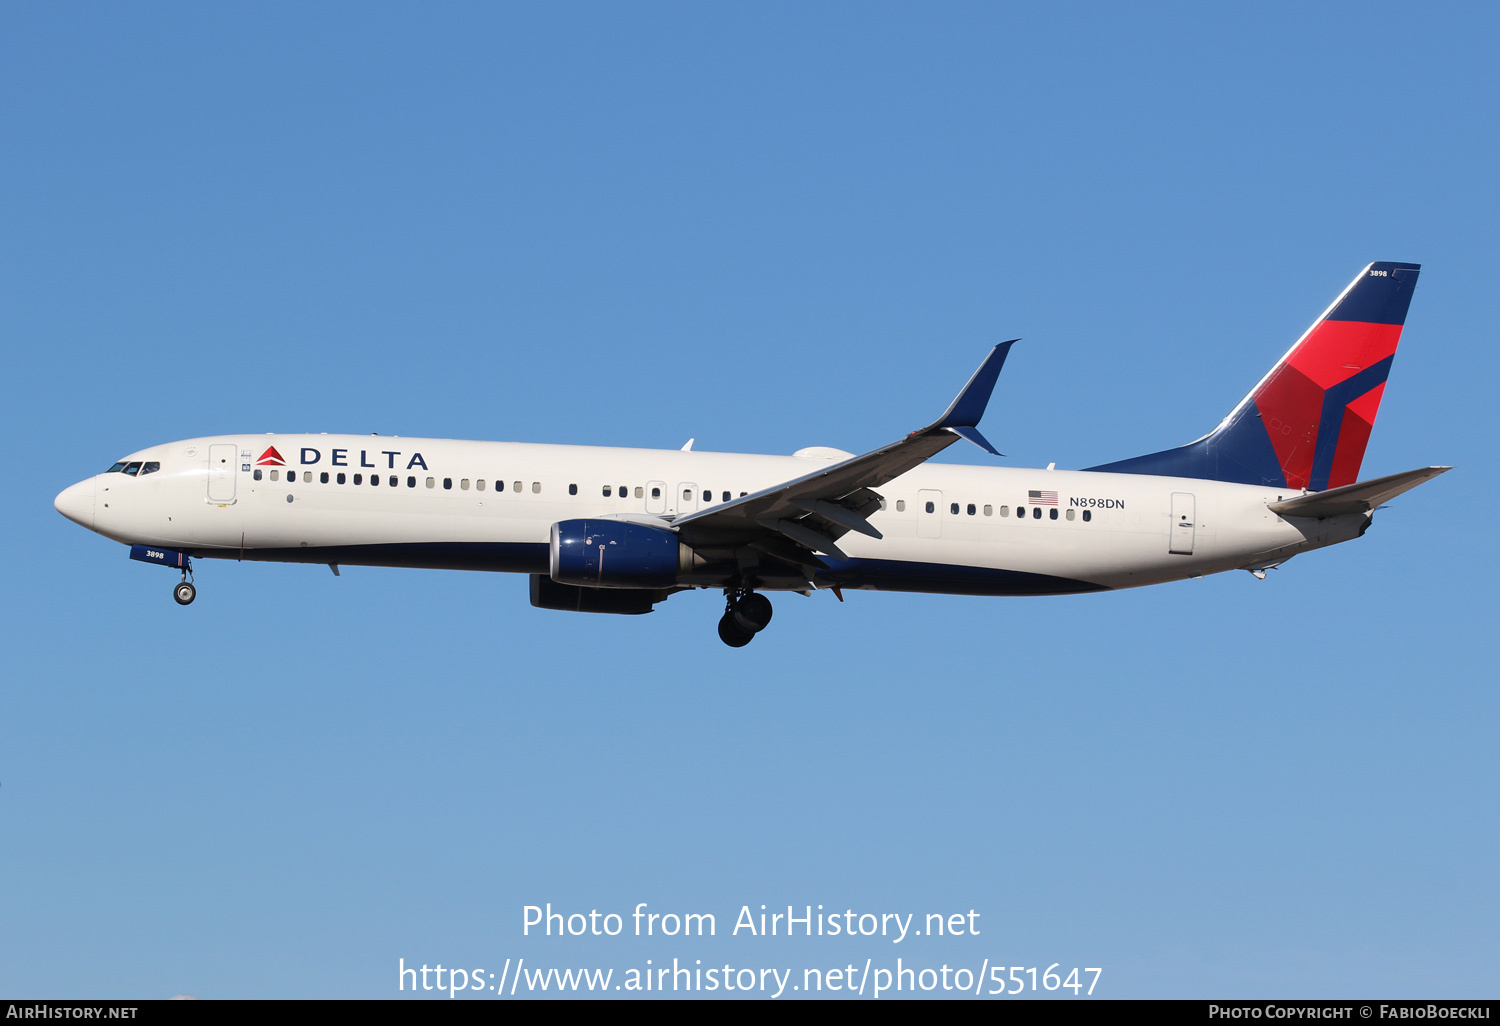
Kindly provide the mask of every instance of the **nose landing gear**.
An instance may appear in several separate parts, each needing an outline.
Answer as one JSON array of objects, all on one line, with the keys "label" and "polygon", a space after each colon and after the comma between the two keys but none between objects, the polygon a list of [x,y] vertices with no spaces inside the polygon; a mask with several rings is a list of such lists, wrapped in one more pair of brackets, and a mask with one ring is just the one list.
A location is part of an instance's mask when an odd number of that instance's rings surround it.
[{"label": "nose landing gear", "polygon": [[191,604],[196,596],[196,589],[190,578],[191,572],[189,567],[183,567],[182,580],[174,587],[173,596],[177,603],[184,606]]},{"label": "nose landing gear", "polygon": [[174,586],[173,595],[175,601],[180,605],[186,606],[192,603],[196,596],[196,589],[192,581],[191,557],[187,552],[142,544],[133,544],[130,551],[130,559],[181,569],[181,582]]},{"label": "nose landing gear", "polygon": [[725,644],[736,648],[745,646],[771,622],[774,611],[771,602],[763,595],[747,589],[726,590],[726,610],[718,625],[719,636]]}]

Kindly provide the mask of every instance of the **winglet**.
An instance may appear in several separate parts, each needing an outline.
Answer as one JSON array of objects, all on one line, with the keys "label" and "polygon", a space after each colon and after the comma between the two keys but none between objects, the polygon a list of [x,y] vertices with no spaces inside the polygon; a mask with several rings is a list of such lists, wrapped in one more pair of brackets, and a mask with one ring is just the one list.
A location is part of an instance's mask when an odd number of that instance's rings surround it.
[{"label": "winglet", "polygon": [[926,430],[946,429],[973,442],[994,455],[1001,455],[977,430],[977,424],[983,416],[995,385],[1011,346],[1020,339],[1013,339],[997,344],[939,420]]},{"label": "winglet", "polygon": [[973,426],[958,426],[947,428],[951,432],[972,442],[991,454],[997,456],[1004,456]]}]

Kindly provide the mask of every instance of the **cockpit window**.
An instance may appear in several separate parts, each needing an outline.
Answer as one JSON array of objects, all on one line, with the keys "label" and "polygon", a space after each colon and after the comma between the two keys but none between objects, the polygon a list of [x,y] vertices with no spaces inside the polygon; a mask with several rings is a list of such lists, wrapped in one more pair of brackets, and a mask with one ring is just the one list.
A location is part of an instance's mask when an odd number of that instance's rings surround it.
[{"label": "cockpit window", "polygon": [[138,461],[129,463],[124,469],[124,473],[131,476],[137,475],[142,465],[142,463]]},{"label": "cockpit window", "polygon": [[160,463],[156,461],[152,461],[143,463],[138,476],[144,476],[148,474],[156,472],[160,470]]},{"label": "cockpit window", "polygon": [[121,472],[126,468],[126,461],[120,461],[113,464],[105,473]]}]

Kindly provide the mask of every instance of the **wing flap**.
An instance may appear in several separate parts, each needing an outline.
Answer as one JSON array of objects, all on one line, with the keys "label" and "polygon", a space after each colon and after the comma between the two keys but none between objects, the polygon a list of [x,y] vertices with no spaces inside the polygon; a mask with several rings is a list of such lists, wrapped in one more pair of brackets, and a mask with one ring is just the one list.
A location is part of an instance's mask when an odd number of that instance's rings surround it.
[{"label": "wing flap", "polygon": [[794,503],[807,511],[816,513],[832,523],[879,540],[883,537],[882,533],[867,521],[866,517],[849,508],[820,499],[799,499]]},{"label": "wing flap", "polygon": [[762,527],[780,534],[815,553],[824,553],[846,561],[850,558],[827,536],[816,530],[799,522],[783,519],[763,519],[756,522]]}]

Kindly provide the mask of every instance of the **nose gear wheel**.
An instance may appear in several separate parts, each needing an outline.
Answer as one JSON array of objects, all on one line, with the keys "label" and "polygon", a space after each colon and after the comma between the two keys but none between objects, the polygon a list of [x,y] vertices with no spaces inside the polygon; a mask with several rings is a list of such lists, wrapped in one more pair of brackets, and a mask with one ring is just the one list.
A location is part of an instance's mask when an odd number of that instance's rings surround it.
[{"label": "nose gear wheel", "polygon": [[174,586],[173,595],[175,601],[180,605],[186,606],[192,603],[196,597],[196,589],[191,579],[191,566],[190,562],[182,568],[182,577],[180,582]]}]

